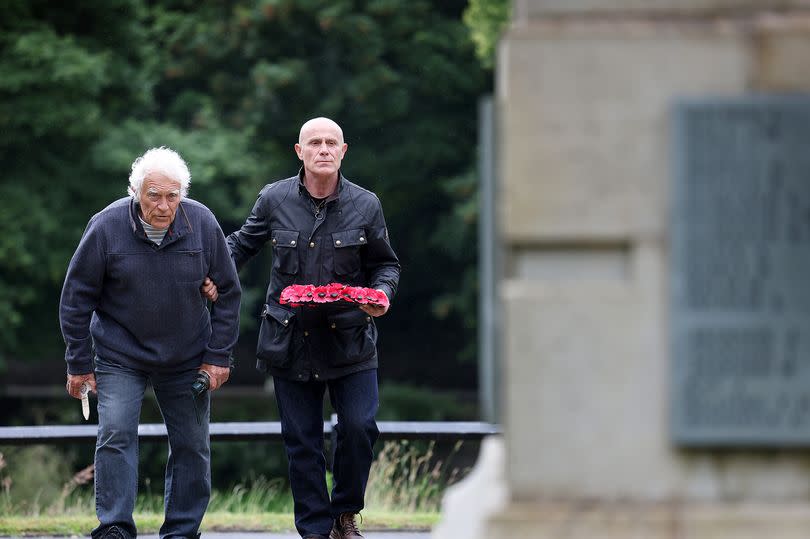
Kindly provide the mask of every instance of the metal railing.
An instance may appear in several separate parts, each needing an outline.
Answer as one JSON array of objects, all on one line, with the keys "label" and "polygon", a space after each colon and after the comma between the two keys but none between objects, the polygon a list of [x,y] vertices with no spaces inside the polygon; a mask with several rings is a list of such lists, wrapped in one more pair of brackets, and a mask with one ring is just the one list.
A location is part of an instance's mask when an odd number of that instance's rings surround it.
[{"label": "metal railing", "polygon": [[[481,422],[408,421],[377,421],[381,440],[409,439],[458,440],[478,440],[488,435],[501,434],[501,429],[499,425]],[[97,434],[97,425],[93,424],[80,425],[18,426],[0,427],[0,445],[55,444],[77,442],[95,442]],[[252,440],[281,441],[281,422],[271,421],[269,422],[212,422],[209,426],[211,441],[248,441]],[[165,425],[161,423],[139,424],[139,439],[143,441],[160,441],[168,439]],[[331,439],[338,419],[333,415],[330,421],[324,421],[324,437]]]}]

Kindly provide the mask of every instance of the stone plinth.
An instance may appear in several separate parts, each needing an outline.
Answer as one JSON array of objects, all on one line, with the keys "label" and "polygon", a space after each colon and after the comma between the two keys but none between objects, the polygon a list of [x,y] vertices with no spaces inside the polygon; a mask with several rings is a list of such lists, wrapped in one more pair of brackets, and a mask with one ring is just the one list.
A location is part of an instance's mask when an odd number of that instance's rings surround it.
[{"label": "stone plinth", "polygon": [[669,227],[673,175],[672,106],[681,99],[737,97],[755,92],[809,92],[810,80],[805,60],[810,57],[810,4],[803,1],[677,0],[516,0],[513,25],[502,40],[497,64],[496,103],[499,119],[500,240],[508,252],[500,295],[503,305],[503,413],[509,505],[489,520],[486,537],[605,539],[810,537],[810,457],[801,451],[685,450],[674,445],[670,432]]}]

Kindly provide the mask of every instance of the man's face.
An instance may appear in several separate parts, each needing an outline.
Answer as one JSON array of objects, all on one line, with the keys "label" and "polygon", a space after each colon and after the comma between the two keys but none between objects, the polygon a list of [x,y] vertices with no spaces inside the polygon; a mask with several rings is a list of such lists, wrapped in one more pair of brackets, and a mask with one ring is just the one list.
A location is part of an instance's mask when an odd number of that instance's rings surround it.
[{"label": "man's face", "polygon": [[347,145],[343,140],[342,134],[338,126],[332,122],[324,119],[323,121],[315,121],[310,123],[301,131],[299,143],[295,145],[296,154],[303,163],[306,174],[317,176],[330,176],[336,174],[340,167],[342,159],[347,149]]},{"label": "man's face", "polygon": [[139,197],[142,217],[148,224],[159,229],[165,229],[173,222],[181,197],[181,186],[179,182],[170,178],[159,172],[148,173],[144,179]]}]

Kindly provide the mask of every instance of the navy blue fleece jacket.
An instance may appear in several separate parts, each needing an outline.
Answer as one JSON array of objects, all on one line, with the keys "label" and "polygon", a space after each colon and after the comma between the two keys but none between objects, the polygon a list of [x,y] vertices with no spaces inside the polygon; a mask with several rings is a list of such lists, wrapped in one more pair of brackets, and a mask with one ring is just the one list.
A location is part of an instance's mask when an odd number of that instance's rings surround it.
[{"label": "navy blue fleece jacket", "polygon": [[[221,229],[211,211],[196,201],[183,199],[161,245],[157,246],[147,238],[138,217],[136,203],[128,196],[113,203],[91,218],[69,265],[60,301],[60,322],[66,346],[67,371],[70,375],[92,373],[94,354],[132,367],[161,370],[180,370],[197,367],[202,363],[228,367],[230,353],[237,340],[241,291],[237,274]],[[199,289],[206,275],[218,284],[219,297],[210,313]]]}]

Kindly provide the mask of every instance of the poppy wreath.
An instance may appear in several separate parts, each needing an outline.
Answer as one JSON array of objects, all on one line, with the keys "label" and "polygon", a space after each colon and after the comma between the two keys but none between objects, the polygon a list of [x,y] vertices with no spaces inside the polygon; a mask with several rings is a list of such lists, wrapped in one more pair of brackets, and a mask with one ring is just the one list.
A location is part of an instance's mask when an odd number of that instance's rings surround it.
[{"label": "poppy wreath", "polygon": [[385,294],[381,291],[365,287],[357,287],[335,283],[331,283],[327,285],[317,285],[306,284],[302,285],[294,284],[283,289],[280,296],[279,303],[296,307],[302,305],[315,306],[315,304],[329,303],[337,301],[345,301],[360,304],[368,304],[385,307],[389,305],[389,301]]}]

